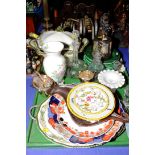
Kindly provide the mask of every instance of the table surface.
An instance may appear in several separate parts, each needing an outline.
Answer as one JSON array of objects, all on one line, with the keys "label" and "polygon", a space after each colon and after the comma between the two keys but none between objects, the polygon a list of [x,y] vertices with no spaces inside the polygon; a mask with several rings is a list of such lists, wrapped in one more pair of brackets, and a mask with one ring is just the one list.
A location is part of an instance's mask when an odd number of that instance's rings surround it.
[{"label": "table surface", "polygon": [[[51,154],[64,155],[68,155],[72,154],[77,155],[98,155],[104,154],[109,155],[127,155],[129,154],[129,150],[128,146],[124,146],[120,147],[121,146],[114,147],[108,146],[110,147],[105,146],[107,147],[102,146],[104,147],[88,148],[27,148],[26,151],[27,155],[47,155]],[[30,120],[30,118],[28,114],[29,109],[33,104],[36,92],[36,91],[32,86],[32,78],[31,76],[27,76],[26,81],[26,129],[28,129],[28,125]],[[119,48],[120,53],[121,52],[124,62],[125,65],[127,69],[128,72],[129,70],[129,55],[128,48]]]}]

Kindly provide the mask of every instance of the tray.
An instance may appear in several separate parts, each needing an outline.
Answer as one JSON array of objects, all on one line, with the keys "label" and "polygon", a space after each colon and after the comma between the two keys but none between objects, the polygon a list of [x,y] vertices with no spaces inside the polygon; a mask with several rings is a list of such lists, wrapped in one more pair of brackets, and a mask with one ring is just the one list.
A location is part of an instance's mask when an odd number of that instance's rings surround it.
[{"label": "tray", "polygon": [[[65,147],[57,143],[52,142],[45,137],[40,130],[38,125],[37,122],[31,119],[29,125],[29,127],[27,131],[27,147]],[[129,142],[128,137],[126,132],[125,132],[120,135],[120,136],[116,138],[116,140],[109,142],[106,144],[99,147],[110,146],[128,146]],[[35,97],[34,104],[35,105],[39,105],[43,103],[47,98],[45,95],[38,92],[37,92]],[[33,109],[32,113],[35,117],[38,112],[39,109]],[[123,89],[118,90],[119,94],[122,94],[123,90]]]},{"label": "tray", "polygon": [[[30,119],[29,126],[27,131],[27,135],[26,140],[27,147],[65,147],[57,143],[51,141],[43,135],[39,128],[37,121]],[[128,146],[129,144],[129,140],[126,131],[125,131],[118,137],[114,140],[103,145],[104,146],[98,146],[100,147],[117,146]],[[41,105],[48,97],[44,94],[42,94],[38,92],[36,92],[36,93],[33,105]],[[126,80],[126,84],[122,87],[118,89],[116,91],[119,98],[121,100],[123,95],[124,89],[128,83],[129,79],[128,78],[128,73],[125,69],[125,72],[123,72],[123,76],[124,75]],[[75,79],[67,77],[67,78],[64,79],[64,82],[67,84],[76,83],[80,83],[80,80],[75,78]],[[38,112],[39,108],[36,108],[32,110],[33,117],[34,115],[35,117]]]}]

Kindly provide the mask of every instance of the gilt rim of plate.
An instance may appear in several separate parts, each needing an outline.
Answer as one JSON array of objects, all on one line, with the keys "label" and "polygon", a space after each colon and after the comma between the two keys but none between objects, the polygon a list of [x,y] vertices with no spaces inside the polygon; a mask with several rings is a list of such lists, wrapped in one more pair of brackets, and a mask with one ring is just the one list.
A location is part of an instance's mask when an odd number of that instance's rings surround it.
[{"label": "gilt rim of plate", "polygon": [[[103,119],[109,116],[114,110],[116,103],[115,97],[114,96],[111,90],[107,87],[101,84],[93,82],[87,82],[79,84],[78,85],[71,89],[67,97],[67,101],[66,104],[70,112],[75,116],[80,119],[88,121],[98,121]],[[71,106],[70,99],[72,93],[78,88],[84,85],[99,85],[97,86],[101,87],[109,92],[112,97],[113,103],[110,104],[114,104],[113,105],[112,109],[108,110],[108,113],[106,115],[99,117],[91,117],[91,118],[80,116],[82,115],[77,114],[76,110],[75,112],[74,110]]]}]

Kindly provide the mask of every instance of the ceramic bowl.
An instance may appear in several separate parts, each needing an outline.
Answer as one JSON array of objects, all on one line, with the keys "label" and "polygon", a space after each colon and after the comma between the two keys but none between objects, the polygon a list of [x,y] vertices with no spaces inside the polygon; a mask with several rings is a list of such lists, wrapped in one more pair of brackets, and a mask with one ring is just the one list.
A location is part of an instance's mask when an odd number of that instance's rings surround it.
[{"label": "ceramic bowl", "polygon": [[84,70],[86,71],[81,71],[79,74],[79,78],[83,81],[91,81],[89,80],[93,79],[94,75],[94,73],[88,70]]},{"label": "ceramic bowl", "polygon": [[111,89],[116,89],[123,86],[125,82],[125,79],[123,75],[117,71],[111,70],[105,70],[101,71],[98,75],[98,81],[102,84],[110,88]]}]

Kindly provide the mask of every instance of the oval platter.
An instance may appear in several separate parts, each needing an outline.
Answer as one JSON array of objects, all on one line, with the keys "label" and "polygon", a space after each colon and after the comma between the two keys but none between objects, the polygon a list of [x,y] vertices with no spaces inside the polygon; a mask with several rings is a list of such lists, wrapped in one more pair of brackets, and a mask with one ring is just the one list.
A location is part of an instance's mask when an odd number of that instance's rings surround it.
[{"label": "oval platter", "polygon": [[[72,126],[73,124],[73,120],[71,120],[71,116],[68,120],[69,112],[70,111],[67,111],[66,103],[64,99],[58,94],[55,94],[47,99],[40,107],[37,117],[38,124],[41,131],[45,136],[47,138],[55,142],[63,145],[67,147],[93,147],[101,145],[110,141],[117,133],[123,125],[123,123],[118,121],[110,120],[101,123],[96,125],[97,127],[86,127],[82,127],[82,130],[80,130],[81,125],[80,127],[75,121],[74,124],[75,125],[77,126]],[[92,134],[92,132],[96,132],[96,134]]]}]

